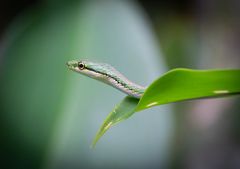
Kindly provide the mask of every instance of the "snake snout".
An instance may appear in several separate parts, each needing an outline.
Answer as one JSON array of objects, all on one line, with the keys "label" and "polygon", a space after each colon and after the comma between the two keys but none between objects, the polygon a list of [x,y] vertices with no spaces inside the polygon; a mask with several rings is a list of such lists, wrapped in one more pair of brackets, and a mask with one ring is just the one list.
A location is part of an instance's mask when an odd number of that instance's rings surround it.
[{"label": "snake snout", "polygon": [[73,61],[69,61],[65,64],[67,65],[69,69],[72,69],[78,66],[78,61],[72,60]]}]

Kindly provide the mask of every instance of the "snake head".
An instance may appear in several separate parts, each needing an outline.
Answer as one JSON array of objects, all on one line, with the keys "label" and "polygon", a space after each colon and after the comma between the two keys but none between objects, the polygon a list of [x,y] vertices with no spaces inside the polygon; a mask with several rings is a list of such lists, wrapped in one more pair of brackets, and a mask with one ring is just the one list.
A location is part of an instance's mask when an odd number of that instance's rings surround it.
[{"label": "snake head", "polygon": [[73,61],[68,61],[66,64],[70,70],[83,74],[87,75],[88,72],[87,67],[87,63],[83,62],[85,61],[81,61],[71,60]]},{"label": "snake head", "polygon": [[70,70],[77,72],[95,79],[101,80],[105,80],[106,78],[106,74],[108,71],[106,69],[106,65],[104,65],[99,63],[95,63],[87,61],[81,61],[71,60],[73,61],[68,61],[66,64]]}]

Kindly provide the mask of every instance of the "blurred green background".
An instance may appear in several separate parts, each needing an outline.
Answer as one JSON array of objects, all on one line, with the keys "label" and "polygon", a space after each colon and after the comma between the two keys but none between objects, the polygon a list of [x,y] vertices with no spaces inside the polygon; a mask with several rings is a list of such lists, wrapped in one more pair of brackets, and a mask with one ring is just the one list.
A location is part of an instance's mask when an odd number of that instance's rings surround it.
[{"label": "blurred green background", "polygon": [[240,127],[239,96],[214,99],[196,100],[160,106],[136,114],[131,118],[109,130],[99,142],[94,150],[90,148],[91,142],[104,119],[117,103],[124,97],[122,93],[106,85],[67,70],[65,63],[69,60],[76,59],[84,59],[109,63],[132,80],[146,86],[166,71],[176,67],[205,69],[214,68],[240,68],[240,62],[240,3],[236,0],[225,1],[213,0],[171,0],[158,2],[143,0],[134,1],[120,0],[83,1],[77,0],[19,0],[2,0],[0,4],[0,139],[1,168],[47,169],[76,168],[142,168],[217,169],[240,169]]}]

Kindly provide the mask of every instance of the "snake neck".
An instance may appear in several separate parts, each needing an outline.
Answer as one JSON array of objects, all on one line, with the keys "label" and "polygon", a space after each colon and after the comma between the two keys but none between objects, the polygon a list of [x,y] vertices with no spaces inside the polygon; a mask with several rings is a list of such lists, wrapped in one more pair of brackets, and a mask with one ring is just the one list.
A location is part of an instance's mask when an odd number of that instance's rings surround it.
[{"label": "snake neck", "polygon": [[138,85],[131,81],[121,74],[118,74],[118,76],[107,76],[106,82],[104,83],[107,83],[117,89],[129,95],[130,96],[137,98],[141,98],[145,90],[145,87]]}]

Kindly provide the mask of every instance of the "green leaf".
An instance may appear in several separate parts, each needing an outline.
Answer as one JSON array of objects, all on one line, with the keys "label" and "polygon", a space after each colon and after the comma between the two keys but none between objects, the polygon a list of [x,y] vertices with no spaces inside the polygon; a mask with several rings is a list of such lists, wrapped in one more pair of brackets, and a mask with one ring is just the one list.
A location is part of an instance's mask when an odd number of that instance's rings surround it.
[{"label": "green leaf", "polygon": [[149,108],[153,106],[174,102],[186,100],[193,99],[208,97],[220,97],[228,95],[239,94],[240,92],[240,70],[196,70],[177,68],[179,69],[174,69],[168,72],[152,83],[146,90],[144,94],[140,100],[138,105],[135,111],[140,111]]},{"label": "green leaf", "polygon": [[97,142],[101,137],[109,128],[118,123],[130,117],[135,111],[135,109],[139,101],[140,100],[132,97],[126,96],[121,102],[121,103],[116,106],[110,114],[109,114],[100,128],[94,139],[93,144],[92,142],[92,147],[96,147],[95,146]]},{"label": "green leaf", "polygon": [[149,108],[153,106],[174,102],[192,99],[204,98],[213,97],[221,97],[236,94],[240,94],[240,70],[195,70],[179,68],[178,69],[174,69],[168,72],[152,83],[146,90],[144,94],[140,100],[127,96],[120,104],[116,106],[112,112],[108,115],[100,129],[97,134],[93,142],[93,146],[95,146],[97,142],[104,133],[112,126],[128,118],[136,112]]}]

